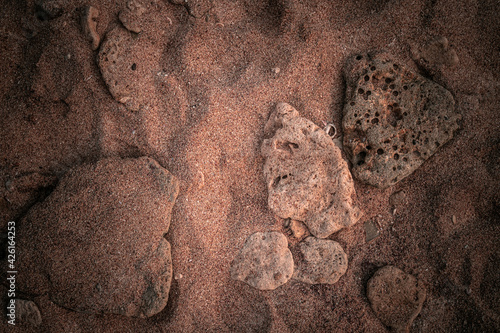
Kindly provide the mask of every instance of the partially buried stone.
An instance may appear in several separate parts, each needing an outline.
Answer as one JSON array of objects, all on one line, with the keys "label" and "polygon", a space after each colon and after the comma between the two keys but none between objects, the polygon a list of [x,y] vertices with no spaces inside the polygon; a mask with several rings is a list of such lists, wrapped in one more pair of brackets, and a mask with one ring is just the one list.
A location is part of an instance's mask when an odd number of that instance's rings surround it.
[{"label": "partially buried stone", "polygon": [[266,179],[268,191],[268,204],[271,210],[281,218],[290,218],[294,220],[303,221],[314,236],[324,238],[341,229],[356,223],[361,215],[360,211],[354,204],[355,191],[353,181],[346,162],[342,157],[341,151],[328,134],[310,121],[298,115],[298,111],[287,103],[279,103],[266,124],[265,132],[272,137],[264,140],[261,149],[262,154],[265,158],[264,175]]},{"label": "partially buried stone", "polygon": [[[155,85],[154,76],[159,70],[160,49],[155,47],[147,36],[142,36],[134,37],[131,32],[121,27],[117,27],[106,34],[106,37],[101,46],[98,56],[98,64],[104,80],[110,92],[114,99],[123,104],[132,111],[137,111],[153,105],[156,90]],[[144,50],[150,50],[145,53]]]},{"label": "partially buried stone", "polygon": [[145,13],[147,9],[145,4],[138,0],[128,0],[127,3],[126,8],[120,12],[119,17],[120,21],[121,21],[125,28],[132,32],[136,33],[140,33],[143,29],[142,27],[141,16]]},{"label": "partially buried stone", "polygon": [[264,290],[273,290],[287,282],[292,277],[294,265],[292,255],[288,247],[288,243],[286,237],[282,234],[278,232],[258,232],[251,235],[246,241],[244,245],[232,263],[231,270],[231,275],[232,279],[242,281],[257,289]]},{"label": "partially buried stone", "polygon": [[419,49],[413,48],[412,51],[412,58],[417,64],[429,72],[434,74],[444,67],[452,67],[457,65],[459,61],[458,56],[454,48],[450,47],[448,39],[442,36],[431,40],[424,46]]},{"label": "partially buried stone", "polygon": [[95,50],[99,47],[100,41],[100,37],[97,31],[97,19],[99,15],[99,11],[95,7],[91,6],[86,6],[83,10],[83,14],[81,18],[81,25],[84,33],[89,40],[92,41],[92,49]]},{"label": "partially buried stone", "polygon": [[306,235],[310,235],[309,231],[305,225],[305,224],[299,221],[293,220],[291,220],[290,224],[290,228],[292,232],[294,237],[300,240],[300,239],[305,238]]},{"label": "partially buried stone", "polygon": [[455,108],[455,103],[451,93],[441,86],[407,69],[386,54],[361,54],[352,58],[348,63],[345,70],[347,86],[343,120],[344,146],[353,164],[352,170],[354,177],[363,182],[381,188],[385,188],[395,184],[415,171],[420,165],[434,154],[438,148],[450,140],[459,126],[460,115]]},{"label": "partially buried stone", "polygon": [[296,264],[293,278],[299,281],[311,284],[335,284],[346,271],[348,266],[348,259],[346,254],[339,243],[331,240],[318,239],[314,237],[309,237],[299,244],[299,249],[301,254],[301,258],[296,258]]},{"label": "partially buried stone", "polygon": [[413,321],[417,317],[421,310],[426,296],[426,291],[422,283],[413,276],[404,272],[393,266],[385,266],[377,271],[372,278],[368,281],[367,290],[367,296],[376,315],[383,323],[398,332],[408,332]]},{"label": "partially buried stone", "polygon": [[51,301],[60,306],[76,311],[95,313],[108,313],[139,317],[149,317],[161,311],[167,303],[172,275],[171,245],[163,238],[170,226],[171,211],[179,190],[176,178],[151,158],[143,157],[135,159],[108,158],[93,164],[85,164],[68,171],[51,194],[41,203],[33,207],[19,223],[24,227],[18,231],[18,286],[21,291],[38,295],[47,293]]},{"label": "partially buried stone", "polygon": [[36,304],[32,301],[21,299],[15,299],[15,311],[16,321],[21,324],[29,325],[37,327],[42,324],[42,318],[39,310]]}]

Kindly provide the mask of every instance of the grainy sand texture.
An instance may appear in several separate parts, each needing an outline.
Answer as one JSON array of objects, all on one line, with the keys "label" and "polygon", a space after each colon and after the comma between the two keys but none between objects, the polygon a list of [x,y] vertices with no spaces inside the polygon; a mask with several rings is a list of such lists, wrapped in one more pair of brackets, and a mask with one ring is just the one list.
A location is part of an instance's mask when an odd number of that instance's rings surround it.
[{"label": "grainy sand texture", "polygon": [[[500,3],[496,0],[38,0],[3,0],[0,4],[0,172],[0,273],[1,332],[389,332],[394,318],[374,310],[367,295],[367,284],[379,269],[386,266],[415,285],[426,301],[416,300],[410,312],[413,321],[393,324],[402,332],[500,332]],[[354,188],[346,209],[357,209],[351,225],[326,236],[327,243],[308,238],[310,244],[336,244],[327,256],[320,245],[304,249],[304,238],[313,237],[303,222],[276,215],[270,208],[261,146],[274,135],[267,132],[266,123],[278,104],[286,102],[321,131],[326,128],[349,170],[347,179]],[[255,233],[281,232],[295,262],[305,283],[294,278],[288,264],[285,276],[259,271],[263,261],[254,252],[252,277],[269,276],[276,279],[272,290],[259,290],[231,276],[231,268],[248,238]],[[9,325],[9,255],[9,221],[15,221],[15,297],[18,301],[16,325]],[[397,66],[387,70],[355,62],[357,55],[374,59],[381,54],[388,55]],[[398,90],[391,82],[424,82],[431,91],[411,99],[417,88]],[[366,180],[375,168],[382,170],[386,164],[391,167],[380,174],[402,175],[402,179]],[[446,141],[424,148],[432,154],[420,160],[418,148],[426,145],[425,132],[429,138],[446,137]],[[283,171],[274,186],[305,178]],[[342,116],[364,108],[367,116],[357,114],[348,130]],[[324,213],[334,200],[311,196]],[[295,150],[294,142],[285,142],[283,160]],[[399,291],[394,300],[401,303],[401,313],[408,295]],[[404,69],[419,79],[393,78]],[[331,198],[335,198],[335,187],[321,179]],[[418,117],[402,119],[406,110],[423,113]],[[385,301],[383,283],[376,286],[377,297]],[[397,141],[397,158],[385,136]],[[451,114],[453,125],[434,124],[435,119],[446,122]],[[334,269],[323,259],[335,257]],[[391,287],[398,284],[396,276],[389,276]]]}]

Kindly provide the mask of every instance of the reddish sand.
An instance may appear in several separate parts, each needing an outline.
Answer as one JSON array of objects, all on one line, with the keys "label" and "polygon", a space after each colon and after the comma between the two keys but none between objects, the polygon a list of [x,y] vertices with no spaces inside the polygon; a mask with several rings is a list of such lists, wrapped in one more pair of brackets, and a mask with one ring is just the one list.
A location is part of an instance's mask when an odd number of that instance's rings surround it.
[{"label": "reddish sand", "polygon": [[[12,327],[2,321],[1,332],[387,332],[387,328],[375,316],[366,297],[366,283],[378,268],[390,263],[422,280],[427,288],[427,300],[412,327],[412,332],[492,332],[500,330],[500,228],[500,123],[498,119],[500,56],[500,7],[497,1],[464,1],[258,0],[188,1],[196,18],[183,7],[158,0],[148,1],[150,22],[172,19],[171,29],[143,54],[160,53],[159,63],[147,63],[152,57],[134,59],[140,68],[157,69],[154,94],[146,97],[155,107],[132,112],[112,98],[101,75],[91,41],[85,39],[80,24],[81,9],[90,3],[100,11],[96,28],[101,37],[119,24],[118,15],[127,1],[6,0],[0,12],[0,55],[4,66],[0,74],[0,232],[6,232],[8,220],[19,221],[31,206],[46,197],[57,184],[57,179],[74,166],[112,156],[130,157],[151,156],[180,180],[180,189],[167,239],[171,243],[174,275],[168,306],[159,314],[147,319],[79,313],[55,306],[46,295],[38,296],[21,294],[20,298],[33,300],[39,307],[43,322],[39,328]],[[445,36],[459,56],[459,65],[436,72],[431,78],[451,91],[463,117],[462,130],[414,173],[394,186],[382,191],[355,181],[359,206],[365,215],[357,224],[330,237],[340,243],[348,255],[349,268],[335,285],[310,285],[291,281],[273,291],[260,291],[229,277],[230,264],[247,237],[257,231],[284,231],[283,222],[269,211],[260,150],[266,120],[277,102],[287,102],[320,127],[327,121],[341,128],[345,83],[341,73],[346,59],[354,53],[372,50],[385,50],[411,69],[422,72],[411,59],[411,47],[420,48],[437,36]],[[376,220],[381,229],[380,236],[366,243],[364,222]],[[388,197],[400,189],[408,202],[397,206],[395,216]],[[1,289],[4,302],[7,288]]]}]

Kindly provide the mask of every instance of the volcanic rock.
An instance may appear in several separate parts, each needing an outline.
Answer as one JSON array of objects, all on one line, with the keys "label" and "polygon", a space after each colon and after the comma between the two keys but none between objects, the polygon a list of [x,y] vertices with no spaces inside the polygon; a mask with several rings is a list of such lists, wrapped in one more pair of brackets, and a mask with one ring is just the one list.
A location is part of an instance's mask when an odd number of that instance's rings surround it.
[{"label": "volcanic rock", "polygon": [[262,155],[266,158],[264,170],[269,195],[268,204],[271,210],[281,218],[289,218],[304,222],[315,237],[324,238],[341,229],[357,222],[360,216],[360,210],[352,204],[355,193],[353,181],[346,162],[342,157],[340,148],[335,145],[330,136],[312,122],[299,116],[298,112],[291,105],[284,103],[279,103],[266,124],[266,132],[273,137],[264,140],[261,149]]},{"label": "volcanic rock", "polygon": [[[155,95],[155,85],[154,77],[159,71],[158,63],[160,55],[160,50],[154,47],[150,40],[145,36],[134,37],[131,32],[121,27],[117,27],[108,33],[101,47],[98,57],[98,62],[101,73],[112,96],[119,102],[125,104],[131,111],[137,111],[143,108],[149,107]],[[144,49],[151,50],[150,52],[144,53]]]},{"label": "volcanic rock", "polygon": [[92,6],[86,6],[83,10],[83,14],[81,19],[81,23],[83,31],[85,35],[92,43],[92,49],[95,50],[99,47],[100,41],[100,37],[97,31],[97,19],[99,15],[99,10]]},{"label": "volcanic rock", "polygon": [[21,299],[15,299],[15,309],[16,321],[22,324],[29,325],[37,327],[42,324],[42,318],[39,310],[37,305],[32,301]]},{"label": "volcanic rock", "polygon": [[320,239],[313,237],[308,237],[302,242],[298,246],[301,254],[301,258],[296,258],[296,263],[293,278],[300,281],[311,284],[335,284],[346,271],[348,266],[348,259],[346,254],[339,243],[331,240]]},{"label": "volcanic rock", "polygon": [[420,49],[412,49],[412,57],[419,66],[434,74],[445,66],[450,67],[456,66],[458,64],[459,60],[458,56],[454,48],[450,47],[448,39],[442,36],[433,39]]},{"label": "volcanic rock", "polygon": [[140,2],[142,1],[134,0],[129,0],[127,3],[126,8],[119,13],[119,18],[122,23],[128,30],[132,32],[139,33],[142,31],[141,16],[145,13],[147,9],[145,5]]},{"label": "volcanic rock", "polygon": [[386,188],[395,184],[413,172],[442,146],[452,138],[455,130],[459,128],[458,121],[462,118],[455,109],[455,103],[451,93],[441,86],[409,70],[394,61],[387,54],[361,54],[351,59],[345,71],[347,87],[343,121],[344,138],[343,143],[353,165],[352,171],[355,178],[365,183],[381,188]]},{"label": "volcanic rock", "polygon": [[231,271],[231,275],[232,279],[242,281],[257,289],[264,290],[273,290],[287,282],[292,277],[294,266],[292,255],[288,247],[288,242],[285,236],[278,232],[258,232],[253,234],[248,238],[232,264]]}]

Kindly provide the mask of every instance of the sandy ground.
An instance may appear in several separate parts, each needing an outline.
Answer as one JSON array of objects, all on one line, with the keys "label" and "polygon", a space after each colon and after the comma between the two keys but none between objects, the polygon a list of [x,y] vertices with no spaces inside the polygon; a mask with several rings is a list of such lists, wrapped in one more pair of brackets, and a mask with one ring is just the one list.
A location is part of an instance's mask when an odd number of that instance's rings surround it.
[{"label": "sandy ground", "polygon": [[[85,4],[98,8],[97,31],[102,38],[119,24],[118,15],[127,1],[31,1],[4,0],[0,14],[0,53],[3,65],[0,75],[0,195],[0,226],[5,233],[8,220],[19,221],[31,206],[51,193],[59,178],[74,166],[112,156],[128,157],[151,156],[180,180],[180,193],[175,205],[167,240],[171,243],[174,274],[169,303],[161,313],[148,319],[79,313],[58,307],[45,295],[22,295],[38,304],[43,320],[39,328],[0,326],[4,332],[384,332],[388,330],[375,316],[366,297],[366,283],[378,268],[390,263],[424,281],[428,295],[421,313],[413,323],[412,332],[492,332],[500,330],[500,254],[499,203],[500,123],[498,119],[500,56],[500,6],[498,1],[392,1],[324,0],[188,1],[189,12],[184,6],[156,0],[146,1],[148,21],[138,39],[147,41],[142,47],[142,55],[130,54],[131,61],[151,79],[151,86],[144,86],[144,98],[150,101],[150,107],[132,111],[113,99],[100,72],[92,44],[81,31],[80,19]],[[309,285],[292,281],[273,291],[261,291],[229,278],[230,264],[247,237],[257,231],[284,231],[283,222],[268,209],[260,146],[267,117],[278,102],[290,103],[304,116],[323,128],[323,122],[333,122],[340,130],[345,88],[342,70],[348,56],[370,50],[385,50],[409,68],[428,76],[451,91],[464,121],[456,136],[410,176],[384,191],[355,181],[359,206],[365,215],[356,225],[331,236],[348,253],[349,269],[335,285]],[[420,48],[437,36],[445,36],[458,55],[459,65],[427,74],[412,61],[411,48]],[[366,243],[364,227],[365,221],[376,221],[380,227],[380,236]],[[403,190],[406,202],[397,206],[395,215],[389,201],[390,194]]]}]

